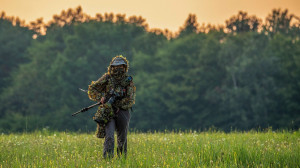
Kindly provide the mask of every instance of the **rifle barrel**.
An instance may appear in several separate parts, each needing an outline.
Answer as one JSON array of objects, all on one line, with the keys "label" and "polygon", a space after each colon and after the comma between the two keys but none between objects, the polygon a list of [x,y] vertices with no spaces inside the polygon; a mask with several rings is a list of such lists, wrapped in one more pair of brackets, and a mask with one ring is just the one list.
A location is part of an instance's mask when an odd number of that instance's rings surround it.
[{"label": "rifle barrel", "polygon": [[84,112],[96,106],[101,104],[101,102],[98,102],[94,104],[82,109],[79,111],[72,114],[72,116],[74,116],[82,112]]}]

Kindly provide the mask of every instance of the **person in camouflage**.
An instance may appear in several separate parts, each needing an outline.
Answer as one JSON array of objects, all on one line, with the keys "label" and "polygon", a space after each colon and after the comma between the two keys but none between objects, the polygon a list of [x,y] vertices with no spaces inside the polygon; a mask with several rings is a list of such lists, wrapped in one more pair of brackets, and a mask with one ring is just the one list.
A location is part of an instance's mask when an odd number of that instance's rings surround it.
[{"label": "person in camouflage", "polygon": [[119,157],[123,152],[126,156],[127,150],[127,134],[130,118],[130,114],[129,110],[135,103],[135,92],[136,88],[134,85],[132,77],[128,75],[129,63],[127,59],[121,55],[113,58],[108,68],[108,72],[96,81],[92,81],[88,88],[88,95],[91,100],[101,102],[101,104],[98,109],[93,119],[97,122],[97,129],[96,134],[98,138],[105,138],[104,145],[103,154],[104,158],[110,157],[109,158],[113,157],[114,153],[114,132],[116,129],[117,135],[117,144],[118,142],[117,153]]}]

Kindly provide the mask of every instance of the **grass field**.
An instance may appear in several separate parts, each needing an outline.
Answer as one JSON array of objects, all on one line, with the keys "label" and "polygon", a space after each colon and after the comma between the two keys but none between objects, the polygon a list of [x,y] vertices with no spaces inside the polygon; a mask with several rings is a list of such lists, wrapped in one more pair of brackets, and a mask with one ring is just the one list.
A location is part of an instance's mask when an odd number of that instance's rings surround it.
[{"label": "grass field", "polygon": [[126,159],[116,157],[110,160],[106,160],[102,159],[103,139],[98,139],[92,134],[84,134],[60,132],[41,132],[22,134],[2,134],[0,137],[0,168],[17,167],[185,167],[286,167],[294,168],[300,167],[300,131],[288,132],[287,131],[275,132],[270,131],[264,132],[234,132],[230,133],[216,132],[205,132],[151,133],[130,133],[128,137],[128,154]]}]

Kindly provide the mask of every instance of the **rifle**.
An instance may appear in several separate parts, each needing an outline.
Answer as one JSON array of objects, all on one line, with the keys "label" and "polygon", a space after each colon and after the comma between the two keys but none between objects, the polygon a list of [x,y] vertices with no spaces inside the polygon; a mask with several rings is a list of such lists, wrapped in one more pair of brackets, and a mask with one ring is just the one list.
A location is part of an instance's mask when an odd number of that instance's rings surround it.
[{"label": "rifle", "polygon": [[74,116],[82,112],[85,112],[94,107],[101,104],[101,102],[98,102],[94,104],[84,108],[79,111],[72,114],[72,116]]},{"label": "rifle", "polygon": [[[124,95],[124,92],[121,92],[121,94],[117,93],[113,90],[111,90],[110,93],[109,98],[107,102],[107,103],[112,104],[113,104],[116,98]],[[85,112],[94,107],[101,104],[101,102],[98,102],[94,104],[84,108],[79,111],[72,114],[72,116],[74,116],[82,112]],[[87,91],[80,88],[79,88],[81,91],[86,92],[87,92]]]},{"label": "rifle", "polygon": [[[101,104],[101,102],[97,102],[99,103],[96,103],[87,107],[84,108],[79,111],[72,114],[72,116],[74,116],[80,113],[85,112],[94,107]],[[88,93],[88,91],[80,88],[78,89],[81,90],[83,92]]]}]

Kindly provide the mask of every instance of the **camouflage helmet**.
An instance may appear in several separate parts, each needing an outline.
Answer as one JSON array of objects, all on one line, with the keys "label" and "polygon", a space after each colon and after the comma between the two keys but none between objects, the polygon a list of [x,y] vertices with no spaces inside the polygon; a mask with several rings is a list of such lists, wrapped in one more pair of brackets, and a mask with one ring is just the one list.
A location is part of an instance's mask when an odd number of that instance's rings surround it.
[{"label": "camouflage helmet", "polygon": [[110,63],[109,68],[108,66],[108,71],[110,74],[111,66],[125,65],[126,69],[125,72],[128,72],[129,66],[129,61],[126,59],[127,58],[121,55],[117,55],[119,56],[115,56]]},{"label": "camouflage helmet", "polygon": [[122,58],[120,57],[116,57],[118,58],[114,59],[110,65],[112,66],[125,65],[127,66],[127,62]]}]

